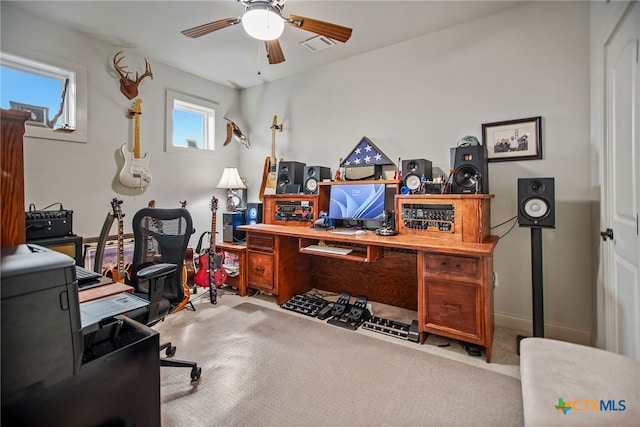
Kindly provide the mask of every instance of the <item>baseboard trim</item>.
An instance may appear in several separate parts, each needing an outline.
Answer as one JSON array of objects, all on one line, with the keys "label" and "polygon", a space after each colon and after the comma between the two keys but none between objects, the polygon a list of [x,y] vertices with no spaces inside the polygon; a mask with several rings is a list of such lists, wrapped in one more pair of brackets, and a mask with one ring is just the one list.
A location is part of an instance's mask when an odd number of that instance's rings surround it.
[{"label": "baseboard trim", "polygon": [[[584,345],[591,346],[591,332],[587,330],[583,330],[556,324],[549,322],[545,322],[544,327],[544,333],[545,337]],[[494,325],[512,329],[519,331],[527,331],[526,335],[531,335],[532,327],[532,320],[508,314],[498,313],[494,313]]]}]

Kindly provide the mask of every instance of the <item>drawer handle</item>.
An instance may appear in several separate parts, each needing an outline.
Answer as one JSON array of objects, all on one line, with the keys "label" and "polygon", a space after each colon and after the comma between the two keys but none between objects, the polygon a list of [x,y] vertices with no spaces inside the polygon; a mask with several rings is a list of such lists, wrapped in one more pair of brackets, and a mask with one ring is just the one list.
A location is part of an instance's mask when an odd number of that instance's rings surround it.
[{"label": "drawer handle", "polygon": [[262,267],[256,267],[255,270],[256,271],[264,272],[262,271],[266,270]]},{"label": "drawer handle", "polygon": [[[441,266],[446,267],[448,267],[450,264],[447,262],[443,262],[442,261]],[[455,267],[459,269],[460,267],[461,269],[461,265],[459,264],[455,264]]]},{"label": "drawer handle", "polygon": [[443,308],[452,310],[459,311],[461,310],[461,306],[456,304],[454,304],[442,303],[441,305]]}]

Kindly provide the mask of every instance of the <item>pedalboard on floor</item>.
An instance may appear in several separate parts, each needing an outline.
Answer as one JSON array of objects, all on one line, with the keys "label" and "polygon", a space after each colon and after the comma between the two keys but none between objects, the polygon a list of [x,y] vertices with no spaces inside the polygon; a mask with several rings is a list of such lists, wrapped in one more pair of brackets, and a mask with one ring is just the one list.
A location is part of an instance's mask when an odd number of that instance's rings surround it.
[{"label": "pedalboard on floor", "polygon": [[329,302],[313,294],[300,294],[294,296],[281,305],[282,308],[322,320],[327,320],[328,324],[351,330],[355,330],[359,327],[398,338],[414,342],[419,342],[419,335],[417,319],[410,324],[395,321],[371,315],[367,307],[368,301],[367,297],[363,295],[357,296],[351,305],[351,295],[347,292],[340,293],[336,302]]},{"label": "pedalboard on floor", "polygon": [[281,305],[281,308],[324,320],[328,319],[327,323],[347,329],[351,330],[355,330],[372,317],[367,307],[368,300],[366,296],[358,296],[353,304],[350,304],[351,297],[349,293],[344,292],[339,295],[337,302],[329,302],[317,296],[309,294],[300,294],[294,296]]},{"label": "pedalboard on floor", "polygon": [[332,325],[341,327],[346,329],[355,330],[364,322],[372,316],[367,308],[368,300],[366,296],[362,295],[356,297],[354,304],[350,304],[351,295],[347,292],[341,292],[330,313],[331,318],[326,322]]},{"label": "pedalboard on floor", "polygon": [[316,296],[305,294],[294,295],[294,296],[281,305],[282,308],[313,317],[317,317],[320,312],[328,305],[327,301]]},{"label": "pedalboard on floor", "polygon": [[373,316],[370,320],[365,321],[361,328],[365,329],[414,342],[419,342],[419,333],[417,320],[413,320],[411,324],[408,324],[387,319],[375,316]]}]

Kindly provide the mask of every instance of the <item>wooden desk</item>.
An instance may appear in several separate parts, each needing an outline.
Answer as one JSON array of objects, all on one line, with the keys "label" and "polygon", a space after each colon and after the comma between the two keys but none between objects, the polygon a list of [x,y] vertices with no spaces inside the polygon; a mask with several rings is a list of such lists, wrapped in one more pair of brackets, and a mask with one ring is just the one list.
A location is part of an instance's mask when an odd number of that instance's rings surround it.
[{"label": "wooden desk", "polygon": [[238,258],[238,264],[239,270],[237,276],[229,276],[225,283],[229,286],[237,288],[239,296],[247,296],[246,252],[246,246],[225,242],[217,242],[215,247],[219,250],[221,249],[228,253],[235,254]]},{"label": "wooden desk", "polygon": [[[294,295],[306,292],[313,288],[334,292],[349,292],[352,296],[365,295],[371,300],[418,311],[418,322],[422,343],[427,333],[433,333],[485,346],[487,362],[490,362],[493,330],[492,283],[493,268],[492,253],[499,238],[490,235],[483,243],[472,243],[438,239],[416,234],[400,234],[393,236],[378,236],[371,232],[360,235],[335,234],[329,231],[305,227],[268,224],[257,224],[238,227],[247,233],[247,288],[260,290],[277,295],[277,304],[282,304]],[[306,253],[303,247],[320,242],[352,248],[353,252],[346,256],[322,253]]]},{"label": "wooden desk", "polygon": [[131,286],[116,282],[105,285],[83,290],[79,290],[78,295],[79,299],[79,303],[81,303],[117,294],[124,292],[130,293],[134,293],[134,288]]}]

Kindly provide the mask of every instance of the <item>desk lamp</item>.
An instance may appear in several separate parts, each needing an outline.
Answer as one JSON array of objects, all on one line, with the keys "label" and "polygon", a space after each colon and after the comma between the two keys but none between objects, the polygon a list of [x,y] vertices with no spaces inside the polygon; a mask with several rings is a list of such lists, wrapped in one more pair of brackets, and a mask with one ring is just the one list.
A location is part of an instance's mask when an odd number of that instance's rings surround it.
[{"label": "desk lamp", "polygon": [[222,189],[227,189],[227,212],[235,212],[242,202],[241,196],[238,192],[234,190],[247,188],[243,182],[236,167],[230,167],[224,169],[223,173],[216,187]]}]

